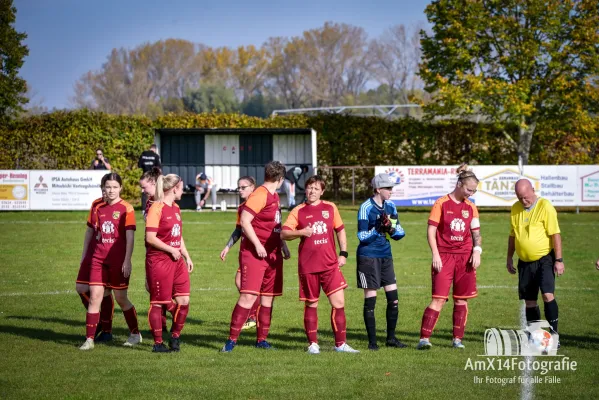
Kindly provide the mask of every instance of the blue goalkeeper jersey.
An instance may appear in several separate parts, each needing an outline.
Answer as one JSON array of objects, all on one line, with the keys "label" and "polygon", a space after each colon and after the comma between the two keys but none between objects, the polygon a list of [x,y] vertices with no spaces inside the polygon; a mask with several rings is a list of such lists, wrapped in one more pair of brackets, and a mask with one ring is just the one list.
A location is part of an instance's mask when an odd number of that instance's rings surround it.
[{"label": "blue goalkeeper jersey", "polygon": [[358,230],[357,235],[360,242],[357,251],[357,257],[361,256],[375,258],[388,258],[392,257],[391,247],[385,233],[378,233],[377,226],[378,228],[384,211],[391,220],[397,220],[395,227],[396,231],[391,238],[395,240],[399,240],[405,236],[405,232],[400,224],[395,204],[390,201],[385,201],[382,208],[378,206],[372,197],[362,203],[358,212]]}]

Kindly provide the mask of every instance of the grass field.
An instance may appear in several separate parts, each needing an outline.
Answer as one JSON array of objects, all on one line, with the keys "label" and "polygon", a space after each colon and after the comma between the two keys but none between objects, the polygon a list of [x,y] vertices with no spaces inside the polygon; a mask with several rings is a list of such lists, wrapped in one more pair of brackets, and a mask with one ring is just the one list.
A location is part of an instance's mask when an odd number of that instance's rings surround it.
[{"label": "grass field", "polygon": [[[505,271],[505,256],[508,228],[508,213],[483,212],[481,216],[484,253],[478,275],[479,297],[471,301],[463,351],[451,349],[451,302],[442,313],[432,340],[435,346],[429,353],[416,351],[422,313],[430,298],[430,255],[425,236],[426,212],[399,212],[407,235],[401,242],[392,242],[400,299],[399,337],[411,347],[368,352],[362,316],[362,292],[355,286],[356,209],[345,208],[341,211],[348,231],[350,258],[343,271],[351,286],[346,290],[346,312],[348,319],[348,343],[363,352],[356,354],[334,354],[328,302],[323,298],[319,307],[321,355],[311,356],[305,353],[306,343],[303,327],[303,305],[298,300],[297,263],[297,241],[289,243],[294,257],[285,263],[285,295],[275,301],[270,340],[278,350],[270,352],[253,348],[255,330],[242,332],[238,347],[230,354],[217,353],[227,337],[230,317],[237,296],[233,280],[236,269],[236,251],[232,251],[224,264],[218,256],[234,225],[235,213],[184,213],[184,237],[196,267],[191,279],[192,293],[190,313],[182,337],[181,354],[153,354],[147,320],[148,296],[144,289],[143,222],[139,214],[130,295],[138,311],[144,342],[133,350],[119,346],[127,337],[126,323],[117,305],[114,325],[115,345],[98,345],[91,353],[77,350],[83,341],[85,312],[74,289],[85,226],[85,213],[74,212],[0,213],[0,357],[3,366],[0,376],[0,398],[164,398],[308,399],[385,398],[448,399],[520,398],[523,385],[486,383],[485,378],[509,378],[521,375],[520,371],[474,371],[465,369],[468,358],[474,361],[484,360],[483,335],[488,327],[519,329],[520,303],[517,298],[516,279]],[[560,379],[560,383],[538,383],[532,388],[534,398],[599,398],[599,319],[597,315],[599,276],[593,265],[599,253],[599,213],[559,214],[564,244],[566,274],[557,280],[556,296],[560,311],[561,354],[577,362],[577,370],[547,373]],[[379,344],[384,343],[385,295],[379,293],[377,308]],[[475,376],[483,378],[483,383],[474,383]]]}]

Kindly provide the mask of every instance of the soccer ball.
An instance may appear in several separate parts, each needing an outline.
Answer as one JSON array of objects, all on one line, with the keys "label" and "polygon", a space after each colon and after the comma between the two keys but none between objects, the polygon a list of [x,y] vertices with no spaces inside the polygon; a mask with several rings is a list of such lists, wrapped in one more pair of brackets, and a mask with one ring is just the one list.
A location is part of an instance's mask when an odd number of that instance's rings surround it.
[{"label": "soccer ball", "polygon": [[529,342],[531,347],[535,349],[541,354],[548,354],[553,347],[553,339],[551,335],[548,331],[542,329],[534,330],[530,336]]}]

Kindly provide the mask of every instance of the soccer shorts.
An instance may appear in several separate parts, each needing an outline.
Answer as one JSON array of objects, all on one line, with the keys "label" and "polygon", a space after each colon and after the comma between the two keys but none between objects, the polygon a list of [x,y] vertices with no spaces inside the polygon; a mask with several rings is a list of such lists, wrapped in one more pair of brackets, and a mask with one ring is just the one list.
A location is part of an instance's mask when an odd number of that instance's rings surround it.
[{"label": "soccer shorts", "polygon": [[321,287],[327,297],[340,290],[344,289],[348,286],[344,277],[339,267],[335,267],[325,271],[315,273],[299,274],[299,281],[300,289],[299,296],[299,300],[302,301],[314,302],[319,300],[320,292]]},{"label": "soccer shorts", "polygon": [[391,258],[377,258],[358,256],[357,265],[357,287],[364,289],[375,289],[397,283],[394,270],[393,259]]},{"label": "soccer shorts", "polygon": [[82,261],[81,262],[78,274],[76,279],[76,283],[79,284],[84,284],[89,285],[90,280],[90,276],[92,257],[87,255],[86,255]]},{"label": "soccer shorts", "polygon": [[476,276],[476,271],[469,262],[471,254],[440,253],[442,264],[441,272],[436,272],[431,265],[432,285],[432,297],[437,298],[448,299],[451,286],[453,281],[453,299],[467,299],[477,297]]},{"label": "soccer shorts", "polygon": [[170,304],[172,299],[176,297],[190,295],[190,279],[187,265],[182,257],[175,261],[165,254],[164,256],[146,258],[146,278],[148,283],[150,294],[150,304]]},{"label": "soccer shorts", "polygon": [[252,254],[250,250],[242,250],[239,255],[239,259],[241,272],[241,286],[239,292],[258,295],[273,296],[281,296],[283,289],[283,258],[280,250],[272,253],[263,258],[258,258]]},{"label": "soccer shorts", "polygon": [[538,297],[539,288],[543,294],[548,293],[554,293],[555,289],[555,274],[554,270],[555,256],[553,249],[550,253],[533,262],[527,262],[519,260],[517,265],[518,269],[519,282],[518,286],[519,292],[519,297],[521,300],[536,301]]},{"label": "soccer shorts", "polygon": [[122,271],[123,262],[108,264],[96,259],[92,259],[90,268],[89,285],[92,286],[104,286],[111,289],[118,290],[123,290],[128,288],[130,276],[129,277],[125,277]]}]

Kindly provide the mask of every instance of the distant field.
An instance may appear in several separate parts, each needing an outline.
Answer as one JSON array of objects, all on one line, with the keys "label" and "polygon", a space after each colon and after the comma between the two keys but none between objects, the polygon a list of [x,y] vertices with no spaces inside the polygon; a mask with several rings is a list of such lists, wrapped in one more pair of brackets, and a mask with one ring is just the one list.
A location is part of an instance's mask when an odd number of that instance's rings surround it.
[{"label": "distant field", "polygon": [[[343,270],[350,285],[346,292],[346,312],[348,319],[348,342],[361,354],[334,354],[328,302],[322,297],[319,309],[321,354],[315,357],[304,353],[307,345],[303,329],[303,305],[298,300],[297,263],[297,241],[289,243],[294,257],[285,263],[285,295],[275,301],[270,340],[278,351],[269,352],[252,348],[256,330],[243,331],[237,348],[230,354],[217,353],[227,338],[230,315],[237,296],[233,280],[237,265],[237,246],[224,264],[218,257],[234,225],[235,213],[184,212],[184,237],[197,269],[192,276],[191,310],[182,337],[182,351],[178,354],[152,354],[147,315],[149,298],[144,288],[143,222],[139,214],[130,295],[138,311],[144,343],[130,350],[119,345],[127,337],[126,323],[117,305],[114,326],[116,345],[99,345],[91,352],[80,352],[85,326],[85,312],[74,289],[85,227],[85,212],[0,213],[0,356],[3,367],[0,376],[0,398],[15,399],[64,398],[153,398],[320,399],[368,398],[461,399],[520,398],[522,387],[519,383],[487,383],[484,379],[520,377],[520,371],[465,371],[467,360],[484,361],[483,334],[488,327],[519,329],[520,307],[516,292],[517,279],[505,271],[505,256],[508,228],[508,213],[484,212],[481,217],[484,253],[478,275],[479,297],[470,302],[464,352],[451,349],[451,302],[444,309],[431,342],[436,346],[424,354],[416,350],[422,313],[430,299],[430,252],[425,240],[427,212],[399,212],[407,235],[401,242],[392,242],[400,297],[399,337],[411,347],[403,350],[382,348],[379,352],[368,352],[362,317],[362,292],[355,286],[356,208],[342,207],[342,214],[348,231],[350,258]],[[560,379],[560,383],[537,383],[532,389],[534,398],[599,398],[599,319],[597,315],[599,272],[592,266],[599,255],[599,213],[560,213],[566,274],[558,279],[556,293],[560,311],[561,354],[577,362],[577,370],[547,373]],[[377,305],[379,344],[384,344],[385,298],[380,292]],[[483,377],[483,383],[474,383],[474,377]]]}]

